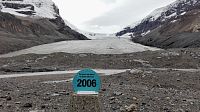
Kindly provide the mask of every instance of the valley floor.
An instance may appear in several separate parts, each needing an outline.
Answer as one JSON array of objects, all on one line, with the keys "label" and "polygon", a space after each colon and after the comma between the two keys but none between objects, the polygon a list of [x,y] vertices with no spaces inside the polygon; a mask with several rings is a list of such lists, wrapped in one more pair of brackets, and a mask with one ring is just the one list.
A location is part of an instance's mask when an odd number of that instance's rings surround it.
[{"label": "valley floor", "polygon": [[151,51],[160,50],[160,49],[152,47],[145,46],[140,44],[134,43],[128,38],[123,38],[111,37],[107,39],[99,38],[101,39],[91,40],[78,40],[64,41],[50,44],[46,44],[37,46],[31,48],[18,51],[10,53],[4,55],[0,55],[0,57],[7,57],[18,56],[24,54],[28,54],[32,53],[37,54],[49,54],[57,52],[71,53],[75,54],[84,53],[103,54],[120,54],[129,53],[146,51],[151,50]]},{"label": "valley floor", "polygon": [[70,97],[73,93],[71,79],[75,72],[74,70],[79,70],[85,68],[91,68],[100,72],[102,81],[102,88],[99,95],[100,97],[100,102],[103,112],[126,112],[129,110],[132,112],[199,112],[200,110],[200,49],[196,48],[192,49],[176,49],[162,50],[138,52],[134,53],[112,54],[102,54],[80,53],[73,54],[67,53],[34,54],[28,54],[12,57],[7,57],[5,56],[0,58],[0,103],[0,112],[68,112],[70,100]]}]

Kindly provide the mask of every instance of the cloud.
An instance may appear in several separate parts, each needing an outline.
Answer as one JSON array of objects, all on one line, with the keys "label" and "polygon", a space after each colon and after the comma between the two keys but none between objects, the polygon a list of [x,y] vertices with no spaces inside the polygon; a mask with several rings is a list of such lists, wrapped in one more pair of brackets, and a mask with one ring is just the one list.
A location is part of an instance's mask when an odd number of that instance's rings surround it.
[{"label": "cloud", "polygon": [[106,3],[115,3],[119,0],[100,0]]},{"label": "cloud", "polygon": [[105,33],[110,34],[110,33],[119,31],[120,27],[121,26],[115,25],[106,26],[98,25],[90,25],[84,26],[85,25],[81,26],[78,28],[84,29],[86,31],[98,33]]},{"label": "cloud", "polygon": [[[100,16],[90,20],[83,23],[83,25],[90,27],[91,26],[95,26],[95,25],[100,27],[103,29],[104,26],[106,28],[110,26],[115,26],[115,30],[116,30],[116,25],[118,25],[119,30],[128,25],[145,17],[146,16],[155,9],[168,4],[176,0],[139,0],[141,1],[135,0],[122,0],[124,1],[118,0],[111,0],[111,1],[112,2],[120,2],[121,5],[119,5],[110,11]],[[110,28],[109,27],[110,33],[113,32],[114,32],[114,29],[112,32]],[[97,31],[97,29],[93,29],[96,31]],[[106,0],[104,0],[102,1],[106,1]],[[107,0],[108,1],[110,1],[110,0]],[[89,27],[88,29],[90,29]]]},{"label": "cloud", "polygon": [[[117,28],[119,32],[122,28],[136,21],[140,20],[146,16],[152,11],[155,9],[160,7],[166,5],[175,0],[62,0],[53,0],[59,7],[61,16],[68,21],[73,24],[78,28],[82,30],[86,30],[91,32],[95,31],[96,32],[103,32],[103,31],[112,33],[116,32]],[[94,27],[94,26],[98,26],[99,27]]]},{"label": "cloud", "polygon": [[109,6],[104,0],[104,2],[100,0],[53,0],[56,4],[59,7],[61,16],[65,19],[71,22],[76,25],[86,21],[91,20],[91,19],[99,16],[104,14],[105,12],[109,11],[112,7],[111,3]]}]

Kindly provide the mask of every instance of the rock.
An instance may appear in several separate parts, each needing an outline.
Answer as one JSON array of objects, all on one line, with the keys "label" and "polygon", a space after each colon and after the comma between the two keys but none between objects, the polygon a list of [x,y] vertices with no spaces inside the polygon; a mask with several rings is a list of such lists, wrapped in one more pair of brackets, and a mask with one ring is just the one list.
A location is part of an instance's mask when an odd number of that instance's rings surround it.
[{"label": "rock", "polygon": [[66,90],[62,90],[62,92],[68,92]]},{"label": "rock", "polygon": [[114,100],[115,98],[116,97],[113,97],[109,98],[109,100]]},{"label": "rock", "polygon": [[46,108],[45,105],[42,105],[41,107],[42,109]]},{"label": "rock", "polygon": [[182,109],[178,109],[174,112],[186,112]]},{"label": "rock", "polygon": [[122,107],[120,109],[121,112],[126,112],[126,109]]},{"label": "rock", "polygon": [[31,108],[32,107],[32,103],[26,103],[22,106],[26,108]]},{"label": "rock", "polygon": [[9,108],[11,108],[11,104],[9,104],[5,105]]},{"label": "rock", "polygon": [[50,97],[44,97],[43,100],[48,101],[50,100]]},{"label": "rock", "polygon": [[164,111],[168,111],[169,109],[170,108],[166,107],[165,106]]},{"label": "rock", "polygon": [[143,102],[142,105],[143,106],[147,104]]},{"label": "rock", "polygon": [[170,97],[166,97],[165,99],[170,100]]},{"label": "rock", "polygon": [[45,95],[51,95],[51,93],[45,93]]},{"label": "rock", "polygon": [[137,100],[137,98],[135,97],[133,97],[133,100]]},{"label": "rock", "polygon": [[154,72],[152,71],[145,71],[144,73],[148,74],[152,74]]},{"label": "rock", "polygon": [[50,105],[47,104],[45,104],[40,107],[43,109],[44,109],[48,107]]},{"label": "rock", "polygon": [[8,101],[9,101],[13,99],[9,96],[5,99]]},{"label": "rock", "polygon": [[124,83],[125,82],[120,82],[119,86],[120,85],[123,85]]},{"label": "rock", "polygon": [[113,100],[108,103],[111,104],[117,103]]},{"label": "rock", "polygon": [[8,96],[7,95],[5,96],[0,96],[0,98],[6,99]]},{"label": "rock", "polygon": [[120,96],[124,94],[121,92],[114,92],[113,94],[116,96]]},{"label": "rock", "polygon": [[60,95],[69,95],[69,92],[59,92]]},{"label": "rock", "polygon": [[126,111],[129,112],[135,112],[137,110],[137,106],[134,104],[132,104],[126,108]]},{"label": "rock", "polygon": [[190,102],[191,105],[195,104],[193,103],[195,102]]},{"label": "rock", "polygon": [[54,93],[50,96],[61,96],[61,95],[57,93]]},{"label": "rock", "polygon": [[129,71],[131,72],[129,73],[134,74],[142,74],[144,71],[137,69],[133,69]]},{"label": "rock", "polygon": [[188,100],[184,99],[182,100],[185,102]]},{"label": "rock", "polygon": [[116,107],[112,107],[112,110],[115,111],[119,108]]},{"label": "rock", "polygon": [[21,104],[21,102],[15,102],[15,104]]},{"label": "rock", "polygon": [[32,112],[45,112],[45,110],[31,110],[33,111],[29,111]]},{"label": "rock", "polygon": [[55,110],[59,108],[58,107],[54,107]]},{"label": "rock", "polygon": [[104,89],[103,87],[102,91],[106,91],[105,87]]}]

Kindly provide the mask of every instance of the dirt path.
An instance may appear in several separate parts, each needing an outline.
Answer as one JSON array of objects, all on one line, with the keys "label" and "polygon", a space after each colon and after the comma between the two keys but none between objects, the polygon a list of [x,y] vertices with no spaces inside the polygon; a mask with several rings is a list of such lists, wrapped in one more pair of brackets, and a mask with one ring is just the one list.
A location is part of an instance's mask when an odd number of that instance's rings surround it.
[{"label": "dirt path", "polygon": [[[52,75],[56,75],[56,76],[60,74],[61,75],[66,75],[71,78],[72,78],[74,74],[79,73],[77,72],[81,70],[70,70],[68,71],[60,71],[44,72],[28,73],[18,74],[20,73],[16,74],[2,75],[0,75],[0,79],[7,78],[15,78],[24,77],[39,76]],[[131,70],[129,69],[106,69],[108,70],[104,69],[96,69],[96,71],[94,68],[94,72],[95,71],[99,74],[104,75],[109,75],[116,74],[120,73],[125,72],[128,70]]]}]

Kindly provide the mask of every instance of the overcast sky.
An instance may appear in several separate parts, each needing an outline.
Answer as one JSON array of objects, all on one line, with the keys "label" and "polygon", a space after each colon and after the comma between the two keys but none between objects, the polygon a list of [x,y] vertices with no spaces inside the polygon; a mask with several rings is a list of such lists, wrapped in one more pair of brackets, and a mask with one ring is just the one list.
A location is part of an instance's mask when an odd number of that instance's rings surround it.
[{"label": "overcast sky", "polygon": [[162,7],[171,3],[176,0],[53,0],[56,4],[59,7],[61,16],[72,24],[74,25],[78,28],[85,31],[103,33],[114,33],[118,31],[124,27],[133,23],[143,18],[149,14],[151,12],[157,8],[158,8]]}]

